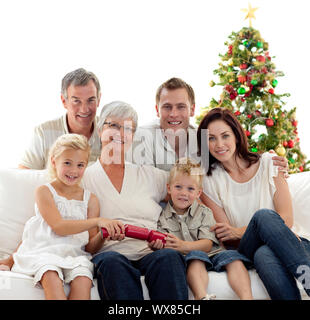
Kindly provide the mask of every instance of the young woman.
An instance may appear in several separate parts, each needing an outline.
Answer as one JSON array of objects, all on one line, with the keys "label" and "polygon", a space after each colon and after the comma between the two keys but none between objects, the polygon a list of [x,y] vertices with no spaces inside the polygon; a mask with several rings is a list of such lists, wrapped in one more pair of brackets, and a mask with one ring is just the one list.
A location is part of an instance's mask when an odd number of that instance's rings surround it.
[{"label": "young woman", "polygon": [[[300,266],[310,267],[310,242],[294,233],[294,223],[291,197],[284,173],[278,170],[273,164],[271,154],[266,153],[262,155],[248,151],[247,139],[242,127],[232,112],[223,108],[216,108],[208,112],[201,122],[197,132],[199,150],[204,149],[200,142],[203,134],[208,134],[208,142],[209,154],[200,154],[205,164],[209,156],[209,165],[206,169],[207,175],[204,180],[204,187],[201,199],[213,211],[217,224],[213,227],[217,237],[222,242],[232,241],[239,242],[238,251],[251,259],[269,294],[272,299],[300,299],[300,293],[295,281],[301,278]],[[303,287],[309,296],[310,289],[306,282]]]}]

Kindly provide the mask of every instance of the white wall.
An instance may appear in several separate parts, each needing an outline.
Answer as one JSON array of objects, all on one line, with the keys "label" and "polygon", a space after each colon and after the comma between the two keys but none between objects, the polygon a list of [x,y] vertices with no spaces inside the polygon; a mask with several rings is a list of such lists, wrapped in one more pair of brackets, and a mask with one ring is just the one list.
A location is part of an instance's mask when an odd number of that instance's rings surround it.
[{"label": "white wall", "polygon": [[[248,26],[248,22],[244,20],[245,14],[239,9],[248,7],[248,0],[219,0],[215,1],[195,0],[55,0],[46,1],[33,0],[0,1],[0,60],[1,66],[0,87],[1,93],[0,108],[1,112],[0,125],[1,148],[0,167],[15,167],[35,125],[63,114],[64,110],[60,100],[60,83],[63,75],[81,66],[92,71],[100,78],[103,91],[100,109],[104,104],[116,99],[129,102],[139,111],[140,123],[145,123],[155,117],[154,102],[155,91],[162,82],[173,76],[181,77],[195,88],[198,114],[200,107],[207,105],[212,97],[219,98],[219,89],[209,87],[210,80],[214,79],[213,70],[217,68],[219,60],[218,54],[225,52],[224,43],[232,31],[238,31],[244,26]],[[309,14],[306,7],[307,0],[290,1],[286,0],[252,0],[252,7],[259,7],[253,25],[269,43],[271,56],[276,56],[274,61],[277,68],[285,73],[285,77],[279,78],[278,93],[290,92],[292,96],[286,100],[288,108],[297,106],[298,129],[303,152],[310,156],[310,145],[307,140],[310,136],[310,127],[307,119],[310,114],[309,99],[309,73],[307,60],[309,53]]]}]

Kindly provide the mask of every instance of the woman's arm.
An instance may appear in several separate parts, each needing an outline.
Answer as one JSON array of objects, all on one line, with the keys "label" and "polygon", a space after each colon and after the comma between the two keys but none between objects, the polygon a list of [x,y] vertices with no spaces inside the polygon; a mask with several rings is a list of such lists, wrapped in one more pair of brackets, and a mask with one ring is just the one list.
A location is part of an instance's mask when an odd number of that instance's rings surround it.
[{"label": "woman's arm", "polygon": [[281,217],[284,221],[286,225],[290,228],[293,226],[293,211],[291,195],[289,189],[287,182],[285,178],[285,174],[286,173],[278,171],[278,176],[273,178],[275,183],[276,189],[273,199],[275,210]]},{"label": "woman's arm", "polygon": [[[85,248],[86,251],[92,254],[96,253],[102,246],[106,239],[119,240],[123,240],[125,236],[125,229],[123,223],[119,221],[115,220],[106,219],[102,218],[106,223],[100,226],[106,228],[109,234],[109,237],[104,239],[102,238],[100,230],[97,226],[89,230],[89,241]],[[88,219],[94,219],[100,217],[100,207],[98,198],[92,193],[88,203]]]},{"label": "woman's arm", "polygon": [[216,236],[221,242],[231,240],[240,240],[242,237],[246,229],[246,226],[239,228],[232,227],[227,217],[224,209],[219,206],[213,201],[203,192],[200,197],[202,203],[211,209],[216,223],[210,230],[215,232]]}]

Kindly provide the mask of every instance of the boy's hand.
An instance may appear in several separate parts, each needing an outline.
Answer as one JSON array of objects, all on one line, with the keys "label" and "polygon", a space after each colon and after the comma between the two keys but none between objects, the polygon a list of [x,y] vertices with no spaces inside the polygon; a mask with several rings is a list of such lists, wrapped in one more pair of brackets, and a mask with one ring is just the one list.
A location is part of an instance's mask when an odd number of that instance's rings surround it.
[{"label": "boy's hand", "polygon": [[182,240],[172,234],[167,233],[165,248],[170,248],[178,251],[181,252],[185,251],[186,249],[185,247],[186,245],[185,241]]},{"label": "boy's hand", "polygon": [[110,239],[113,240],[123,240],[125,237],[125,229],[124,225],[121,221],[108,219],[104,218],[100,218],[98,222],[98,227],[106,229],[109,235],[108,240]]},{"label": "boy's hand", "polygon": [[159,250],[164,248],[165,247],[163,243],[160,239],[157,239],[148,243],[149,248],[155,251],[155,250]]}]

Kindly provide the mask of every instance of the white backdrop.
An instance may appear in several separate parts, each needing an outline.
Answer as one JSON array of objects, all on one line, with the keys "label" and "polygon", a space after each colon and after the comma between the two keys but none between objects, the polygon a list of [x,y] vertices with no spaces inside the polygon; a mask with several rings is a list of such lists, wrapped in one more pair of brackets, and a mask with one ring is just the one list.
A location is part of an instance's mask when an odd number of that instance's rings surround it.
[{"label": "white backdrop", "polygon": [[[64,113],[60,98],[60,85],[62,77],[68,72],[80,67],[93,71],[99,77],[102,87],[102,98],[99,111],[103,105],[113,100],[123,100],[130,103],[138,110],[140,125],[155,118],[155,91],[162,82],[173,76],[181,77],[194,87],[196,95],[196,113],[199,114],[199,108],[207,105],[212,97],[218,98],[220,89],[208,87],[211,79],[216,80],[212,73],[220,60],[217,54],[225,52],[224,43],[232,31],[238,31],[244,26],[248,26],[248,21],[244,21],[245,13],[240,10],[248,7],[248,0],[218,0],[214,1],[198,0],[48,0],[15,0],[5,1],[0,0],[0,55],[1,71],[0,82],[1,98],[0,103],[1,113],[0,124],[1,148],[0,167],[16,167],[25,146],[29,140],[34,126],[49,119],[55,118]],[[270,55],[275,57],[276,69],[285,72],[285,77],[279,78],[279,84],[276,89],[279,93],[289,92],[292,96],[287,99],[287,109],[297,105],[298,130],[301,142],[302,151],[310,157],[310,127],[308,123],[309,111],[309,75],[308,64],[310,19],[306,0],[291,1],[285,0],[251,0],[252,7],[258,7],[253,25],[269,43]]]}]

